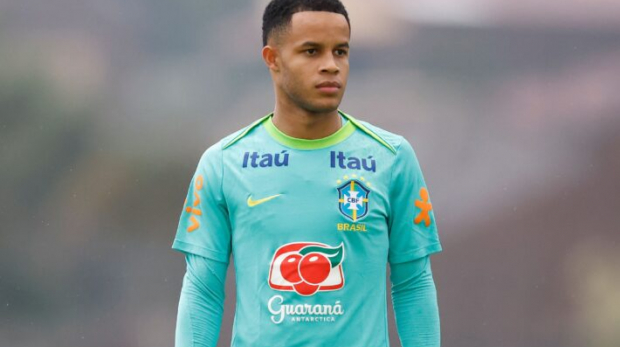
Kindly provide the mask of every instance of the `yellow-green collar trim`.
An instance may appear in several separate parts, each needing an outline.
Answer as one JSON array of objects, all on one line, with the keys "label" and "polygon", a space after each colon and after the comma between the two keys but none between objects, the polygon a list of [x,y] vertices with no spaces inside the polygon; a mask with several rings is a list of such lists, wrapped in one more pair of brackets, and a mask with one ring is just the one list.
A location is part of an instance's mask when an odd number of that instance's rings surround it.
[{"label": "yellow-green collar trim", "polygon": [[276,128],[272,121],[272,117],[268,117],[264,122],[264,126],[266,130],[275,140],[288,147],[304,150],[320,149],[332,146],[343,141],[351,135],[355,131],[355,127],[352,122],[348,122],[337,131],[334,133],[326,137],[318,139],[303,139],[292,137],[283,133],[283,132]]},{"label": "yellow-green collar trim", "polygon": [[247,127],[231,140],[223,146],[223,149],[229,147],[245,136],[253,129],[259,125],[265,122],[265,128],[272,137],[278,141],[293,148],[306,149],[313,149],[324,148],[341,142],[353,133],[356,127],[370,136],[395,154],[396,149],[371,130],[356,119],[349,115],[339,110],[339,114],[349,121],[343,127],[333,134],[325,138],[313,140],[301,139],[291,137],[283,133],[273,125],[271,119],[273,112],[257,120]]}]

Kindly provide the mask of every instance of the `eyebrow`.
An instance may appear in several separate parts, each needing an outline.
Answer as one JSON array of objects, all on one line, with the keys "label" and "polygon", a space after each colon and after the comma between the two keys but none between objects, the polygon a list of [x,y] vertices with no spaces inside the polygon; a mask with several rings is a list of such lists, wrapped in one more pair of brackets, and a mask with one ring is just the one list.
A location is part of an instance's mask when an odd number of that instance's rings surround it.
[{"label": "eyebrow", "polygon": [[[323,46],[322,44],[315,42],[311,41],[307,41],[300,45],[300,47],[319,47]],[[337,44],[336,47],[339,48],[349,48],[349,43],[347,42],[342,42],[344,43]]]}]

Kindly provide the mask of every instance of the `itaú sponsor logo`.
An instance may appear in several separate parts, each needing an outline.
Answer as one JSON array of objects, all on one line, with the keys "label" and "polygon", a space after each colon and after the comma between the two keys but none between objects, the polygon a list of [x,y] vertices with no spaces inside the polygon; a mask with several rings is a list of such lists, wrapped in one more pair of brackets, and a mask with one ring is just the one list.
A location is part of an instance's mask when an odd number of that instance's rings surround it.
[{"label": "ita\u00fa sponsor logo", "polygon": [[257,152],[245,152],[243,158],[242,167],[245,168],[249,167],[254,168],[264,168],[276,166],[277,167],[285,167],[289,165],[289,154],[285,149],[281,152],[272,154],[271,153],[261,154]]},{"label": "ita\u00fa sponsor logo", "polygon": [[376,161],[371,154],[366,158],[359,158],[352,156],[347,157],[344,152],[338,151],[340,152],[330,151],[330,167],[333,168],[363,170],[371,172],[376,172]]},{"label": "ita\u00fa sponsor logo", "polygon": [[280,295],[275,295],[268,301],[268,308],[271,314],[272,314],[271,319],[273,323],[277,324],[281,323],[290,316],[290,321],[295,322],[305,322],[330,323],[335,321],[336,317],[344,314],[344,310],[339,300],[332,305],[330,304],[317,304],[313,305],[309,304],[289,304],[285,303],[284,298]]},{"label": "ita\u00fa sponsor logo", "polygon": [[344,259],[344,243],[334,247],[325,244],[314,242],[296,242],[283,245],[277,249],[271,262],[268,281],[270,288],[281,291],[292,291],[303,296],[310,296],[320,291],[331,291],[341,289],[344,285],[344,278],[342,266]]}]

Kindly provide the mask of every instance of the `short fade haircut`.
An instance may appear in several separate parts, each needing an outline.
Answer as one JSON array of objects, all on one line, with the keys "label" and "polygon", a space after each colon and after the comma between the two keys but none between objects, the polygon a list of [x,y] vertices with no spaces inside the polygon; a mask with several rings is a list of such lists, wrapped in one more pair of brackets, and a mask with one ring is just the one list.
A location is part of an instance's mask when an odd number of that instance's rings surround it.
[{"label": "short fade haircut", "polygon": [[270,35],[275,31],[283,29],[290,24],[293,14],[305,11],[318,11],[331,12],[343,15],[345,17],[350,29],[350,23],[348,14],[343,4],[338,0],[272,0],[265,9],[263,16],[262,34],[263,46],[266,46]]}]

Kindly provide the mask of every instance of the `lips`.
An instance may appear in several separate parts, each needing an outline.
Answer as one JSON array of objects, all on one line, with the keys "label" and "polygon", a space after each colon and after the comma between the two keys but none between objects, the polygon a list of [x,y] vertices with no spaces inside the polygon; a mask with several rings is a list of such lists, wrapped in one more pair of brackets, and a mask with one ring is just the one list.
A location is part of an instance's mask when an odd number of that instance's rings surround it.
[{"label": "lips", "polygon": [[340,83],[336,81],[326,81],[316,85],[316,87],[321,94],[329,96],[335,96],[339,95],[341,87]]},{"label": "lips", "polygon": [[325,81],[327,82],[323,82],[315,86],[318,88],[335,88],[339,89],[341,88],[341,84],[339,82],[335,81]]}]

